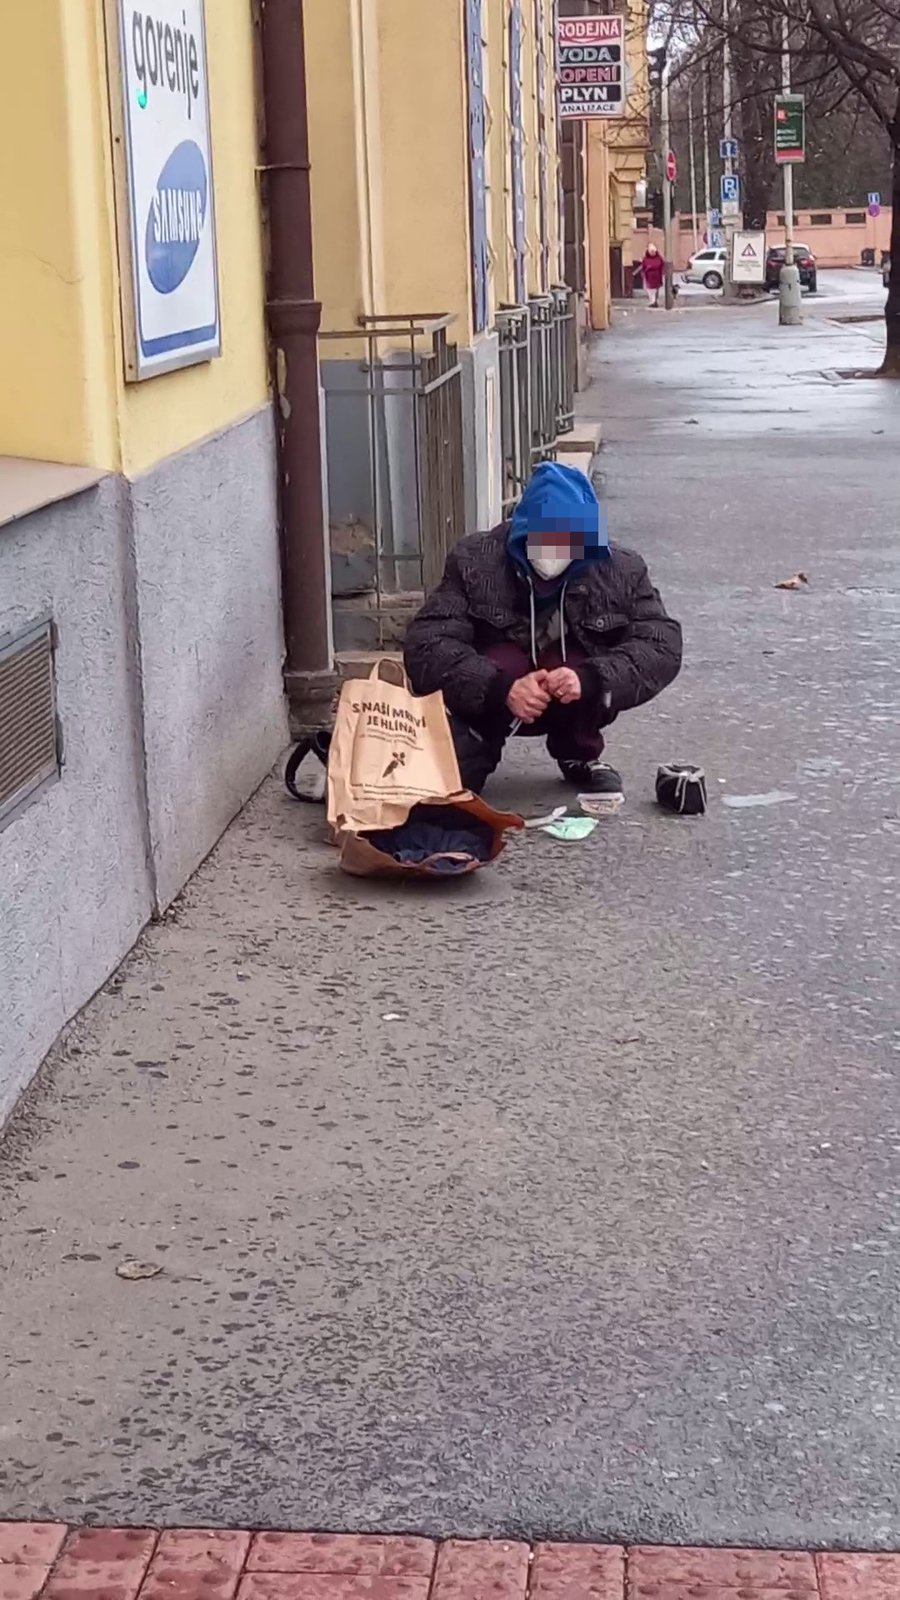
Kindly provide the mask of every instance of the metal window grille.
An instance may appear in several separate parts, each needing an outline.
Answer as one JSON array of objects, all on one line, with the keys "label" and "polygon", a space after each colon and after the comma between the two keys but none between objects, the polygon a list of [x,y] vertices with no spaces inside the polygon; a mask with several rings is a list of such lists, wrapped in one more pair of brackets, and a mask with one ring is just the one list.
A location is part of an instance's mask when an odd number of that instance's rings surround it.
[{"label": "metal window grille", "polygon": [[[400,315],[363,317],[355,329],[323,333],[320,340],[361,344],[361,360],[341,362],[348,374],[341,382],[326,381],[326,451],[332,520],[372,530],[373,559],[370,589],[379,649],[394,643],[396,597],[432,589],[440,580],[447,553],[465,531],[461,368],[457,347],[446,335],[454,317]],[[348,431],[356,439],[356,461],[347,456]]]},{"label": "metal window grille", "polygon": [[500,350],[500,388],[503,471],[503,517],[508,516],[522,492],[534,465],[555,456],[558,436],[573,431],[577,370],[576,294],[566,286],[556,286],[548,296],[535,297],[527,306],[506,307],[498,313],[496,321]]},{"label": "metal window grille", "polygon": [[532,427],[531,416],[530,321],[528,307],[512,307],[499,311],[496,324],[499,338],[501,432],[503,467],[502,505],[504,519],[508,517],[522,493],[530,471]]},{"label": "metal window grille", "polygon": [[54,687],[52,623],[43,620],[13,638],[0,639],[0,826],[9,821],[14,813],[48,781],[58,776],[60,763]]},{"label": "metal window grille", "polygon": [[532,297],[529,301],[531,328],[531,400],[532,420],[531,467],[554,456],[557,431],[557,410],[553,366],[554,330],[554,303],[551,295]]},{"label": "metal window grille", "polygon": [[554,313],[552,353],[556,410],[556,434],[565,434],[573,431],[577,372],[577,339],[576,298],[573,291],[565,286],[556,286],[552,291]]}]

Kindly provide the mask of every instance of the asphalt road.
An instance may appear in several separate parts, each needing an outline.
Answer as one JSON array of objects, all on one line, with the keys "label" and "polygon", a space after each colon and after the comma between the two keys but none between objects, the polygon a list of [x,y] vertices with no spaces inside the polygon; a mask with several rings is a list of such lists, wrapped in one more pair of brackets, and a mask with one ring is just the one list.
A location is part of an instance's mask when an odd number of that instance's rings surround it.
[{"label": "asphalt road", "polygon": [[[817,271],[817,291],[815,295],[803,293],[802,302],[805,315],[819,315],[823,305],[829,305],[832,300],[851,300],[860,302],[860,309],[883,311],[885,296],[880,269],[845,268],[839,269],[819,267]],[[675,278],[680,299],[691,306],[714,303],[722,299],[722,291],[707,291],[700,283],[684,283],[681,274],[676,273]],[[770,300],[775,303],[774,291]]]},{"label": "asphalt road", "polygon": [[[666,696],[612,730],[630,796],[625,812],[576,845],[532,833],[514,842],[495,871],[439,893],[396,890],[341,879],[313,814],[265,788],[185,895],[71,1033],[5,1141],[0,1199],[4,1369],[0,1378],[0,1515],[766,1544],[900,1546],[900,1100],[897,1092],[900,628],[900,388],[833,375],[878,359],[878,327],[814,318],[787,332],[769,307],[629,311],[597,346],[586,412],[604,418],[612,532],[643,549],[687,636],[686,670]],[[655,764],[669,756],[701,760],[708,769],[712,811],[702,822],[666,818],[651,803]],[[559,792],[547,757],[523,745],[495,784],[494,799],[538,810]],[[165,1266],[152,1282],[122,1282],[114,1267],[130,1255]],[[793,594],[772,585],[802,568],[811,583]]]}]

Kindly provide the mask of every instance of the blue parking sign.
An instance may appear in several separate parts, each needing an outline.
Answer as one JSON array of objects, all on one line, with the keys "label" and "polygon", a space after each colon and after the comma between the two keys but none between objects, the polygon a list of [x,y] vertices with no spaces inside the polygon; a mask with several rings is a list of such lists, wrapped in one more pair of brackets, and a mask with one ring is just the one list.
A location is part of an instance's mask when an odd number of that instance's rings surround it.
[{"label": "blue parking sign", "polygon": [[723,207],[728,204],[740,204],[740,180],[737,174],[722,174],[720,181],[720,187],[721,199]]}]

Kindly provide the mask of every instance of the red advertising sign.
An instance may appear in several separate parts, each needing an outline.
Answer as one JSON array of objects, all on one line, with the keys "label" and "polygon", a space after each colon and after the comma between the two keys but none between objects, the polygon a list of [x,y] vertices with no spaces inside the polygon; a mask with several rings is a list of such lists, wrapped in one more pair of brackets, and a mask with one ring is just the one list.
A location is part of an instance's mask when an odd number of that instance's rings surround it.
[{"label": "red advertising sign", "polygon": [[625,108],[624,78],[625,36],[624,15],[612,15],[560,19],[557,25],[557,85],[559,116],[564,120],[605,117],[622,115]]}]

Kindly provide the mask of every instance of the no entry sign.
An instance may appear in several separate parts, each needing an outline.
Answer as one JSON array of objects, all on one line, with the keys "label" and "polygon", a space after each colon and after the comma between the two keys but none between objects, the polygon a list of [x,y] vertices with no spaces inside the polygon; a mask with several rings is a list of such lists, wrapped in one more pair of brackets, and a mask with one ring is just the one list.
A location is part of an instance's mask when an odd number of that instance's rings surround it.
[{"label": "no entry sign", "polygon": [[625,38],[624,15],[612,15],[561,19],[557,26],[557,84],[559,116],[564,120],[589,119],[622,115],[624,111],[624,64]]},{"label": "no entry sign", "polygon": [[670,150],[666,154],[665,173],[667,180],[671,183],[675,183],[677,176],[677,161],[674,151]]}]

